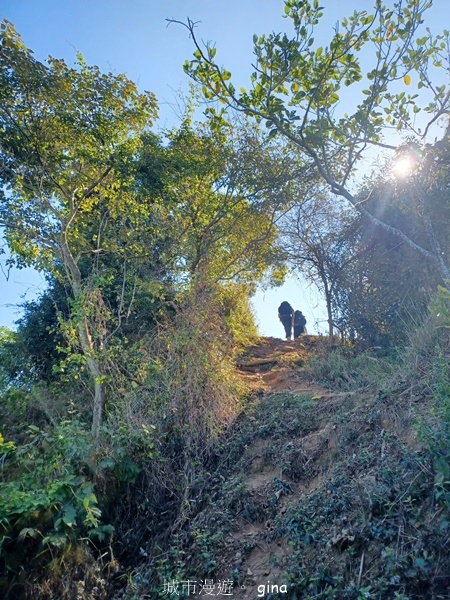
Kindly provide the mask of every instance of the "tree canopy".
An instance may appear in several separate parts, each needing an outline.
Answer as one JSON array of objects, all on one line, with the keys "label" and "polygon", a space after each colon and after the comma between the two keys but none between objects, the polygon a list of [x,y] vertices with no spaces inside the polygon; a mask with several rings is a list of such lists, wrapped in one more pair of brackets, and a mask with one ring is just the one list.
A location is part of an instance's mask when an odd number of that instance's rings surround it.
[{"label": "tree canopy", "polygon": [[[255,131],[237,125],[234,136],[193,123],[189,113],[182,124],[164,137],[150,131],[158,109],[152,93],[140,93],[134,83],[123,75],[104,74],[78,56],[75,68],[51,56],[45,64],[37,61],[9,22],[3,22],[1,31],[0,78],[0,169],[2,188],[0,195],[0,220],[14,260],[20,265],[31,265],[47,273],[54,293],[57,288],[67,294],[67,304],[56,301],[53,309],[47,304],[45,320],[51,328],[56,322],[67,340],[68,362],[85,364],[94,390],[92,431],[98,436],[104,419],[112,363],[122,351],[125,338],[139,322],[152,326],[167,308],[195,286],[224,286],[224,297],[232,297],[225,284],[254,286],[268,269],[278,269],[273,247],[279,207],[287,201],[291,160],[262,140]],[[47,301],[45,296],[39,304],[31,306],[27,316],[39,315]],[[249,158],[260,168],[249,169]]]},{"label": "tree canopy", "polygon": [[[418,0],[405,0],[391,6],[377,1],[372,12],[357,10],[349,17],[341,20],[326,46],[319,46],[314,39],[324,11],[317,0],[286,0],[284,12],[293,29],[292,34],[276,33],[254,37],[254,70],[249,88],[237,90],[232,83],[232,74],[216,61],[216,48],[211,44],[201,45],[196,36],[196,24],[189,18],[185,24],[195,44],[194,59],[185,63],[185,71],[201,85],[205,98],[211,101],[217,99],[226,106],[249,115],[266,124],[272,135],[288,140],[298,147],[306,160],[310,161],[333,193],[346,199],[363,215],[436,264],[444,280],[450,279],[449,261],[440,248],[433,223],[428,223],[426,243],[418,243],[400,228],[392,226],[370,212],[364,202],[357,198],[352,190],[352,180],[359,162],[370,146],[395,149],[396,145],[386,139],[386,132],[394,130],[424,138],[435,121],[447,116],[450,105],[450,94],[447,83],[439,84],[449,64],[448,47],[449,31],[436,36],[421,27],[430,3]],[[428,93],[428,102],[419,101],[418,93],[407,93],[413,77],[417,79],[419,91]],[[414,119],[421,111],[428,116],[428,121],[419,132]],[[212,107],[207,111],[221,123],[226,120],[225,113]],[[346,108],[344,113],[340,105],[344,95]]]}]

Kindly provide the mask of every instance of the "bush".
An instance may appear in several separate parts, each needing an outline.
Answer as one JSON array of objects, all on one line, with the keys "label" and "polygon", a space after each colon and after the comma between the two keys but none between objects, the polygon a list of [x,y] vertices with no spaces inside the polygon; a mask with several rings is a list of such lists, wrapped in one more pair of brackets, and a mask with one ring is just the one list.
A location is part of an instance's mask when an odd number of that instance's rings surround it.
[{"label": "bush", "polygon": [[[33,425],[27,426],[24,443],[18,444],[0,438],[0,477],[2,481],[2,493],[0,497],[0,522],[1,526],[0,543],[0,589],[5,596],[12,583],[24,591],[25,597],[31,580],[44,579],[50,575],[50,566],[57,556],[64,563],[64,554],[78,546],[86,547],[85,539],[105,540],[113,533],[113,526],[102,524],[99,503],[94,490],[93,449],[90,435],[81,423],[66,421],[53,428],[41,429]],[[22,567],[23,563],[27,565],[26,572]],[[15,597],[20,597],[16,589]]]},{"label": "bush", "polygon": [[392,352],[390,356],[382,356],[377,354],[376,350],[356,351],[350,344],[342,344],[330,350],[326,347],[317,353],[310,356],[306,366],[306,372],[315,380],[336,387],[347,389],[379,388],[383,381],[387,381],[398,368],[399,360],[397,353]]},{"label": "bush", "polygon": [[415,372],[413,381],[416,388],[426,395],[431,396],[432,404],[430,414],[422,419],[420,432],[425,444],[430,448],[435,474],[435,499],[444,511],[442,521],[447,527],[450,520],[450,291],[443,287],[439,287],[437,293],[430,303],[430,317],[425,326],[418,330],[412,338],[407,358],[407,364],[410,370]]},{"label": "bush", "polygon": [[161,555],[161,565],[170,552],[171,541],[205,499],[204,481],[208,480],[207,466],[213,452],[213,443],[240,411],[245,391],[236,378],[234,360],[244,337],[252,334],[251,321],[242,309],[242,304],[231,288],[224,290],[198,285],[177,305],[175,315],[165,320],[154,334],[140,343],[136,356],[136,365],[140,354],[141,368],[133,367],[141,380],[123,394],[121,402],[110,412],[107,425],[111,435],[125,435],[128,439],[127,455],[134,458],[141,468],[140,476],[129,487],[127,496],[112,509],[118,536],[127,540],[120,562],[133,564],[137,552],[144,547],[149,555]]}]

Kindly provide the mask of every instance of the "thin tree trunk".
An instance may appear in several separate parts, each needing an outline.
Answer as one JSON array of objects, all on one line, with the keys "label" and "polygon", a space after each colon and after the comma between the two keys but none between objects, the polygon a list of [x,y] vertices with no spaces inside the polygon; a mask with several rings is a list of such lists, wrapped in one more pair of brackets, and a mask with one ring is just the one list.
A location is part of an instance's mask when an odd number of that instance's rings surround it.
[{"label": "thin tree trunk", "polygon": [[329,334],[330,340],[333,339],[334,333],[333,320],[332,316],[331,301],[328,295],[327,294],[326,301],[327,311],[329,330]]},{"label": "thin tree trunk", "polygon": [[[106,402],[106,391],[100,362],[94,358],[95,348],[89,328],[89,322],[86,316],[82,314],[78,326],[78,335],[81,348],[83,353],[86,358],[86,364],[94,385],[94,396],[92,426],[92,432],[97,442],[100,436],[100,429],[104,420],[104,413]],[[80,297],[82,293],[82,280],[81,273],[76,263],[70,250],[66,239],[63,239],[61,243],[62,256],[65,269],[69,277],[70,283],[75,297]]]},{"label": "thin tree trunk", "polygon": [[99,363],[88,356],[87,361],[88,367],[94,381],[94,399],[92,425],[92,432],[96,440],[98,440],[100,436],[100,429],[104,421],[104,414],[106,402],[106,391],[104,382],[102,380],[102,375],[99,367]]},{"label": "thin tree trunk", "polygon": [[324,285],[324,289],[326,304],[328,321],[329,331],[329,336],[331,342],[334,336],[333,320],[332,311],[331,298],[331,294],[330,290],[328,286],[328,282],[325,275],[323,273],[322,280]]}]

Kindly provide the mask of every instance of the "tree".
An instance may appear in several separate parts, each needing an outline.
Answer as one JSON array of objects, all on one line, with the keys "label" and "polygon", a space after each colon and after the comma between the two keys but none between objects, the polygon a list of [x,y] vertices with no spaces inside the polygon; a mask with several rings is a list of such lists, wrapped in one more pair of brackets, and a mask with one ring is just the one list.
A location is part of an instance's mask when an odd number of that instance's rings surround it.
[{"label": "tree", "polygon": [[333,336],[336,321],[338,284],[340,280],[340,275],[347,265],[357,259],[358,250],[354,245],[355,213],[344,209],[341,203],[333,203],[329,201],[328,193],[316,187],[309,196],[299,203],[285,215],[280,224],[281,234],[279,244],[282,254],[295,271],[300,272],[318,287],[319,291],[324,294],[327,312],[330,340]]},{"label": "tree", "polygon": [[[179,273],[183,280],[192,280],[199,276],[213,282],[237,281],[248,283],[259,279],[274,260],[271,250],[276,235],[275,220],[281,200],[274,202],[274,190],[254,173],[251,182],[245,170],[245,151],[239,143],[239,133],[230,134],[221,132],[211,132],[207,126],[199,126],[197,132],[186,124],[173,133],[167,154],[170,165],[165,204],[174,207],[172,226],[174,230],[173,238],[177,240]],[[254,139],[253,151],[263,158],[267,150],[260,146],[258,150]],[[279,170],[284,170],[287,166],[282,162]]]},{"label": "tree", "polygon": [[[157,245],[165,257],[164,262],[169,266],[175,288],[184,289],[200,278],[212,285],[231,281],[253,285],[268,268],[274,271],[280,266],[273,249],[277,233],[276,225],[282,213],[293,203],[292,171],[301,172],[298,164],[288,152],[281,151],[261,135],[257,128],[235,123],[232,131],[211,131],[209,124],[193,124],[188,117],[180,127],[170,132],[158,155],[144,144],[139,171],[140,195],[147,197],[154,182],[150,175],[157,167],[162,169],[161,184],[153,201],[156,206],[152,216],[165,226],[159,228],[161,241]],[[302,176],[305,180],[309,177],[305,169]]]},{"label": "tree", "polygon": [[[355,252],[355,260],[347,263],[339,275],[337,283],[337,303],[346,328],[366,343],[383,346],[402,343],[412,323],[420,321],[427,312],[427,305],[441,278],[436,263],[429,261],[390,233],[378,227],[374,227],[372,222],[360,215],[355,224],[351,243]],[[364,183],[364,187],[358,194],[361,199],[367,198],[370,188],[370,197],[367,201],[367,208],[373,215],[394,227],[399,228],[418,244],[426,244],[428,235],[425,224],[427,210],[432,220],[435,234],[446,259],[449,255],[449,208],[445,190],[446,170],[444,156],[440,153],[440,160],[433,160],[435,167],[433,177],[418,168],[402,181],[395,181],[382,173]],[[428,162],[432,151],[428,149],[423,164]]]},{"label": "tree", "polygon": [[58,365],[62,357],[60,350],[64,345],[64,338],[58,326],[58,318],[68,319],[70,312],[70,305],[67,290],[56,281],[49,282],[49,287],[35,300],[22,304],[23,315],[15,322],[18,328],[10,345],[10,355],[15,358],[10,363],[8,374],[11,382],[28,385],[39,380],[49,382],[55,379],[54,367]]},{"label": "tree", "polygon": [[[435,263],[443,279],[450,280],[449,262],[443,258],[433,223],[427,222],[427,238],[423,244],[417,243],[400,228],[391,226],[370,212],[365,201],[360,201],[352,191],[352,180],[359,162],[369,147],[373,146],[394,150],[397,146],[384,141],[384,135],[388,128],[417,135],[420,141],[439,118],[447,115],[450,108],[450,92],[446,84],[439,86],[432,79],[437,69],[448,69],[449,59],[448,53],[449,31],[434,38],[428,29],[424,36],[414,40],[430,2],[417,0],[403,0],[390,7],[377,0],[372,14],[358,10],[338,25],[328,47],[317,46],[313,37],[323,15],[318,0],[285,0],[285,16],[292,21],[294,32],[291,37],[284,33],[254,36],[255,62],[251,88],[237,91],[231,82],[231,73],[215,62],[216,48],[209,44],[203,47],[195,36],[195,22],[182,23],[189,31],[195,45],[194,60],[185,63],[185,71],[203,86],[203,95],[210,100],[217,99],[227,106],[265,122],[271,134],[291,141],[314,166],[333,194],[343,197],[366,218]],[[420,131],[414,129],[414,119],[421,110],[418,95],[397,90],[410,85],[413,76],[418,78],[418,87],[430,95],[432,101],[422,110],[429,115],[429,123]],[[360,98],[353,110],[343,111],[344,97],[346,105],[349,98]],[[209,112],[220,121],[224,121],[225,113],[210,107]],[[361,62],[372,59],[372,67],[364,74]]]},{"label": "tree", "polygon": [[[79,55],[77,68],[69,68],[64,61],[50,58],[45,65],[37,61],[9,22],[1,24],[0,47],[0,174],[2,187],[0,198],[0,224],[4,229],[12,253],[20,264],[31,265],[65,279],[72,292],[73,326],[93,383],[94,395],[92,430],[97,437],[103,420],[106,400],[104,371],[105,333],[102,328],[102,317],[98,318],[102,303],[99,280],[103,274],[95,270],[100,253],[124,250],[124,239],[104,236],[106,225],[110,227],[126,213],[132,223],[143,211],[133,190],[133,157],[141,142],[141,136],[156,115],[156,101],[151,93],[140,94],[133,83],[123,75],[102,74],[97,67],[88,67]],[[128,235],[128,247],[134,244],[129,229],[121,235]]]}]

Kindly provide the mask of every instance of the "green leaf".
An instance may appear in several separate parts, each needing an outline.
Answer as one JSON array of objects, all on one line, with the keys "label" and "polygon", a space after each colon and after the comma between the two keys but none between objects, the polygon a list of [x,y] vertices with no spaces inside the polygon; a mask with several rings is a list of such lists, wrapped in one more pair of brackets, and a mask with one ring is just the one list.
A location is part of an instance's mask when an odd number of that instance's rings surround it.
[{"label": "green leaf", "polygon": [[27,537],[36,538],[38,533],[36,529],[28,527],[27,528],[23,528],[19,533],[18,538],[21,542],[22,541]]},{"label": "green leaf", "polygon": [[62,520],[67,526],[71,527],[76,524],[76,519],[77,513],[73,505],[69,504],[64,507],[63,512]]},{"label": "green leaf", "polygon": [[329,98],[328,101],[329,99],[330,104],[334,104],[339,101],[339,97],[337,93],[333,93]]},{"label": "green leaf", "polygon": [[414,565],[420,569],[425,569],[428,565],[427,561],[424,559],[420,557],[418,557],[414,559]]}]

